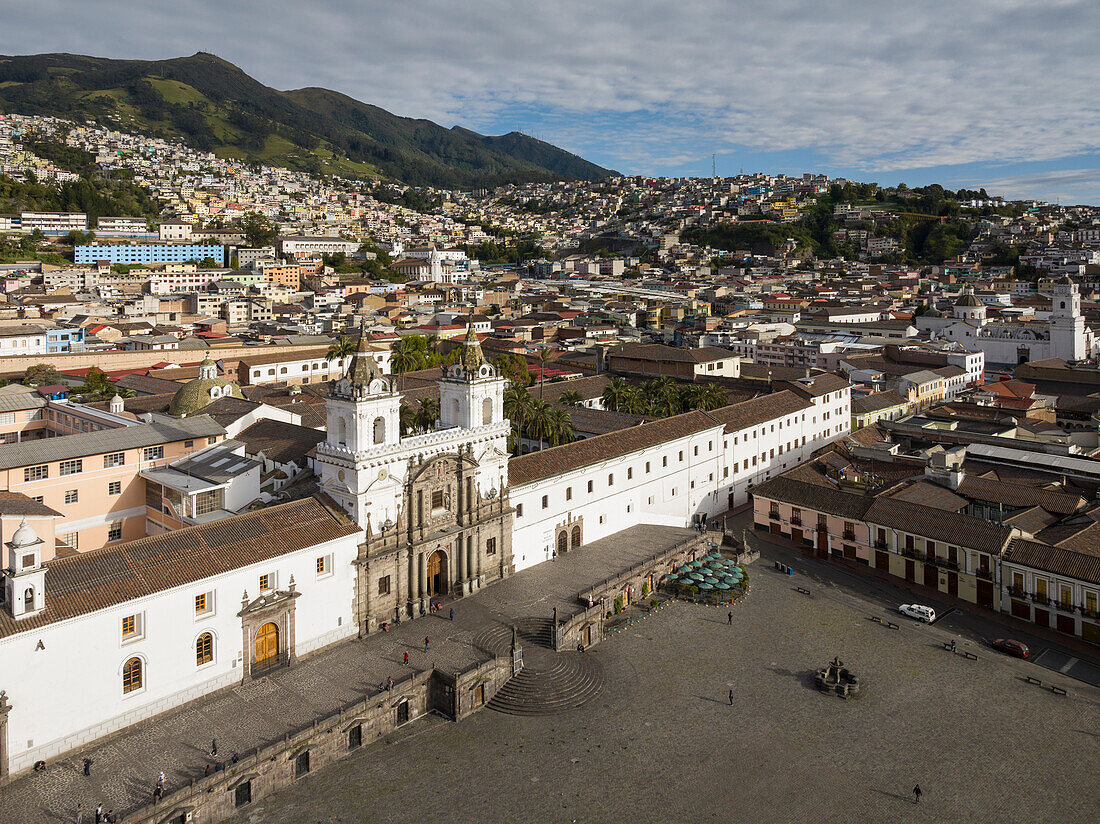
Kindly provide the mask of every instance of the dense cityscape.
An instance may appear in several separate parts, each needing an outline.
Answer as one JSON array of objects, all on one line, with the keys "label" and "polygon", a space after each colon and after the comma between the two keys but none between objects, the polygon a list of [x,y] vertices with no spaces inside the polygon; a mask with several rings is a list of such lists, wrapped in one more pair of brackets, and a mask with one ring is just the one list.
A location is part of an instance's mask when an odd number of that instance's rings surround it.
[{"label": "dense cityscape", "polygon": [[[450,189],[355,173],[355,161],[271,165],[130,124],[0,110],[0,580],[0,821],[336,821],[354,792],[448,820],[524,820],[497,779],[448,806],[423,783],[441,781],[447,765],[417,761],[435,748],[471,765],[480,749],[547,777],[539,820],[624,820],[599,799],[639,766],[625,751],[650,741],[662,755],[650,782],[683,779],[669,723],[690,731],[704,752],[736,751],[707,781],[754,781],[790,767],[815,793],[836,780],[812,754],[824,739],[829,760],[860,748],[853,770],[868,771],[892,749],[923,733],[889,726],[902,715],[931,724],[918,759],[890,762],[888,789],[836,791],[864,820],[900,820],[909,804],[941,804],[936,821],[997,815],[1006,798],[976,765],[994,756],[1038,770],[1069,735],[1083,756],[1041,793],[1014,800],[1032,820],[1094,819],[1100,625],[1100,319],[1100,207],[1008,198],[992,190],[878,184],[811,173],[696,177],[568,176]],[[730,675],[674,661],[697,644],[702,659],[760,666]],[[713,807],[667,799],[654,820],[696,820]],[[625,734],[625,705],[640,703],[662,732]],[[813,810],[770,789],[754,797],[759,809]],[[1029,754],[1004,728],[1027,715]],[[736,733],[720,732],[725,704],[743,720]],[[803,718],[801,731],[757,719]],[[712,696],[677,706],[687,690]],[[731,654],[729,637],[753,641]]]}]

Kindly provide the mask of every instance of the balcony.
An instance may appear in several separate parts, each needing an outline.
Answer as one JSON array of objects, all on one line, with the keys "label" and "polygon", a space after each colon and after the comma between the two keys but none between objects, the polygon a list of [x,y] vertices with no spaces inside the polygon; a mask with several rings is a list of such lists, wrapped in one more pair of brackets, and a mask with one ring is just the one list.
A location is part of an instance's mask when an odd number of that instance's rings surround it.
[{"label": "balcony", "polygon": [[975,570],[973,574],[977,577],[990,581],[994,580],[994,576],[992,570],[988,569],[979,569]]},{"label": "balcony", "polygon": [[886,550],[887,548],[887,543],[884,541],[875,541],[873,546],[877,549]]},{"label": "balcony", "polygon": [[959,567],[958,563],[935,555],[928,556],[928,561],[937,566],[948,569],[958,571]]},{"label": "balcony", "polygon": [[780,513],[777,511],[773,511],[769,513],[769,519],[778,521],[780,518]]},{"label": "balcony", "polygon": [[904,548],[900,552],[904,557],[922,561],[926,560],[924,554],[914,549]]},{"label": "balcony", "polygon": [[842,533],[842,539],[849,541],[855,541],[856,537],[854,531],[846,530]]},{"label": "balcony", "polygon": [[1035,594],[1031,594],[1029,597],[1034,603],[1042,605],[1048,605],[1052,603],[1051,599],[1044,595]]},{"label": "balcony", "polygon": [[1018,587],[1011,586],[1007,588],[1008,592],[1011,597],[1022,598],[1028,597],[1028,595],[1022,588]]},{"label": "balcony", "polygon": [[791,526],[802,526],[802,520],[800,516],[792,515],[790,519]]},{"label": "balcony", "polygon": [[1071,602],[1054,601],[1054,605],[1058,609],[1065,612],[1075,612],[1078,608]]}]

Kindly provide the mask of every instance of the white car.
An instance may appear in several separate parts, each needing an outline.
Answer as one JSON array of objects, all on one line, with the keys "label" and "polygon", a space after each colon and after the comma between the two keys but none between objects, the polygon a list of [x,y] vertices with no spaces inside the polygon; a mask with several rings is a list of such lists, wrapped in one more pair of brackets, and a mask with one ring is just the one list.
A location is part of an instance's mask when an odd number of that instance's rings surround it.
[{"label": "white car", "polygon": [[898,607],[900,613],[909,617],[928,623],[932,623],[935,619],[936,615],[934,609],[928,606],[916,604],[904,604]]}]

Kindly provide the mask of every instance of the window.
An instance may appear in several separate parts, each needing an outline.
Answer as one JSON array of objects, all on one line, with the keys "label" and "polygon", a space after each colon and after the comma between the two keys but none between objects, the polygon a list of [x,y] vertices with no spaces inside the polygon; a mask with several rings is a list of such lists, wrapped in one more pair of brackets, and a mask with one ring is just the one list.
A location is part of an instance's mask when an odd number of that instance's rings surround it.
[{"label": "window", "polygon": [[74,490],[66,490],[64,494],[64,504],[73,504],[78,502],[78,490],[72,489]]},{"label": "window", "polygon": [[521,503],[516,505],[516,517],[519,518],[523,516],[523,504]]},{"label": "window", "polygon": [[547,495],[543,495],[541,499],[541,505],[543,509],[549,508],[548,507],[548,497]]},{"label": "window", "polygon": [[186,449],[190,449],[194,447],[194,441],[189,439],[184,441],[184,448]]},{"label": "window", "polygon": [[486,544],[486,555],[492,555],[496,554],[496,538],[488,538]]},{"label": "window", "polygon": [[566,488],[565,494],[565,498],[567,501],[572,499],[572,490],[571,486]]},{"label": "window", "polygon": [[65,476],[82,472],[82,459],[75,459],[73,460],[61,461],[59,465],[60,475]]},{"label": "window", "polygon": [[74,532],[65,533],[60,536],[63,542],[69,546],[72,550],[79,550],[79,533],[74,531]]},{"label": "window", "polygon": [[251,780],[244,780],[234,788],[234,803],[237,808],[251,803]]},{"label": "window", "polygon": [[662,467],[667,467],[668,463],[667,464],[668,459],[667,456],[663,456],[662,459]]},{"label": "window", "polygon": [[121,626],[122,638],[124,642],[140,639],[143,635],[143,618],[142,614],[134,614],[125,616],[121,620]]},{"label": "window", "polygon": [[223,490],[219,489],[202,491],[194,496],[194,515],[197,517],[210,513],[221,508]]},{"label": "window", "polygon": [[274,574],[262,574],[259,579],[259,588],[261,592],[265,592],[274,588]]},{"label": "window", "polygon": [[614,477],[613,473],[612,473],[608,475],[608,480],[607,482],[609,487],[614,485]]},{"label": "window", "polygon": [[196,657],[196,666],[201,666],[213,662],[213,638],[211,633],[207,632],[200,635],[196,641],[195,647]]},{"label": "window", "polygon": [[348,749],[350,750],[358,748],[362,745],[362,724],[356,724],[348,730]]},{"label": "window", "polygon": [[194,596],[194,611],[196,616],[200,616],[212,614],[214,610],[214,592],[207,592],[198,594]]},{"label": "window", "polygon": [[298,754],[295,759],[295,778],[306,774],[310,771],[310,752],[307,750]]},{"label": "window", "polygon": [[111,481],[108,485],[108,495],[113,496],[121,494],[121,481]]},{"label": "window", "polygon": [[683,462],[684,458],[684,454],[682,450],[681,449],[678,453],[678,458],[679,462]]},{"label": "window", "polygon": [[632,479],[632,467],[628,467],[627,472],[627,476],[628,480]]},{"label": "window", "polygon": [[123,527],[122,522],[113,522],[108,525],[108,531],[107,538],[108,542],[112,542],[121,540]]},{"label": "window", "polygon": [[698,456],[699,450],[698,445],[697,445],[693,447],[693,456]]},{"label": "window", "polygon": [[143,459],[146,461],[158,460],[164,458],[164,447],[162,446],[146,447],[143,451]]},{"label": "window", "polygon": [[24,469],[24,481],[27,482],[42,480],[48,478],[48,465],[42,465],[40,466],[28,467]]},{"label": "window", "polygon": [[214,445],[217,441],[217,437],[215,436],[210,436],[207,440],[208,445]]},{"label": "window", "polygon": [[125,452],[118,452],[116,453],[111,453],[104,456],[103,461],[104,468],[112,468],[121,466],[125,464]]},{"label": "window", "polygon": [[432,490],[431,497],[431,509],[434,510],[442,509],[444,506],[444,494],[442,489]]},{"label": "window", "polygon": [[587,483],[587,492],[592,494],[593,490],[593,481],[589,480]]},{"label": "window", "polygon": [[123,667],[123,674],[122,681],[124,694],[130,693],[136,691],[141,690],[143,686],[143,666],[140,659],[135,657],[128,660]]},{"label": "window", "polygon": [[391,579],[389,575],[378,578],[378,595],[387,595],[390,593],[391,583]]},{"label": "window", "polygon": [[323,576],[332,572],[332,555],[325,555],[317,558],[315,563],[316,573],[319,576]]},{"label": "window", "polygon": [[645,465],[645,473],[648,474],[650,473],[650,462],[646,460]]}]

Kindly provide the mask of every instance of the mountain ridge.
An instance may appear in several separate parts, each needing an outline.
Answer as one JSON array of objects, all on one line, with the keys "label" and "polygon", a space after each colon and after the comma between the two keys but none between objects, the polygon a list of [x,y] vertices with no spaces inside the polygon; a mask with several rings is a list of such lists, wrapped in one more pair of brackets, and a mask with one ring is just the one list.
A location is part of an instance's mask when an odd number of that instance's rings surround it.
[{"label": "mountain ridge", "polygon": [[336,91],[314,87],[282,91],[263,85],[234,64],[203,51],[191,56],[156,61],[122,60],[60,53],[20,56],[0,56],[0,109],[9,113],[51,115],[77,120],[92,119],[112,127],[183,140],[196,148],[223,156],[319,173],[334,173],[352,177],[392,179],[411,185],[444,188],[484,188],[502,184],[574,179],[596,180],[614,173],[564,150],[517,132],[489,137],[457,125],[449,129],[429,120],[403,117]]}]

